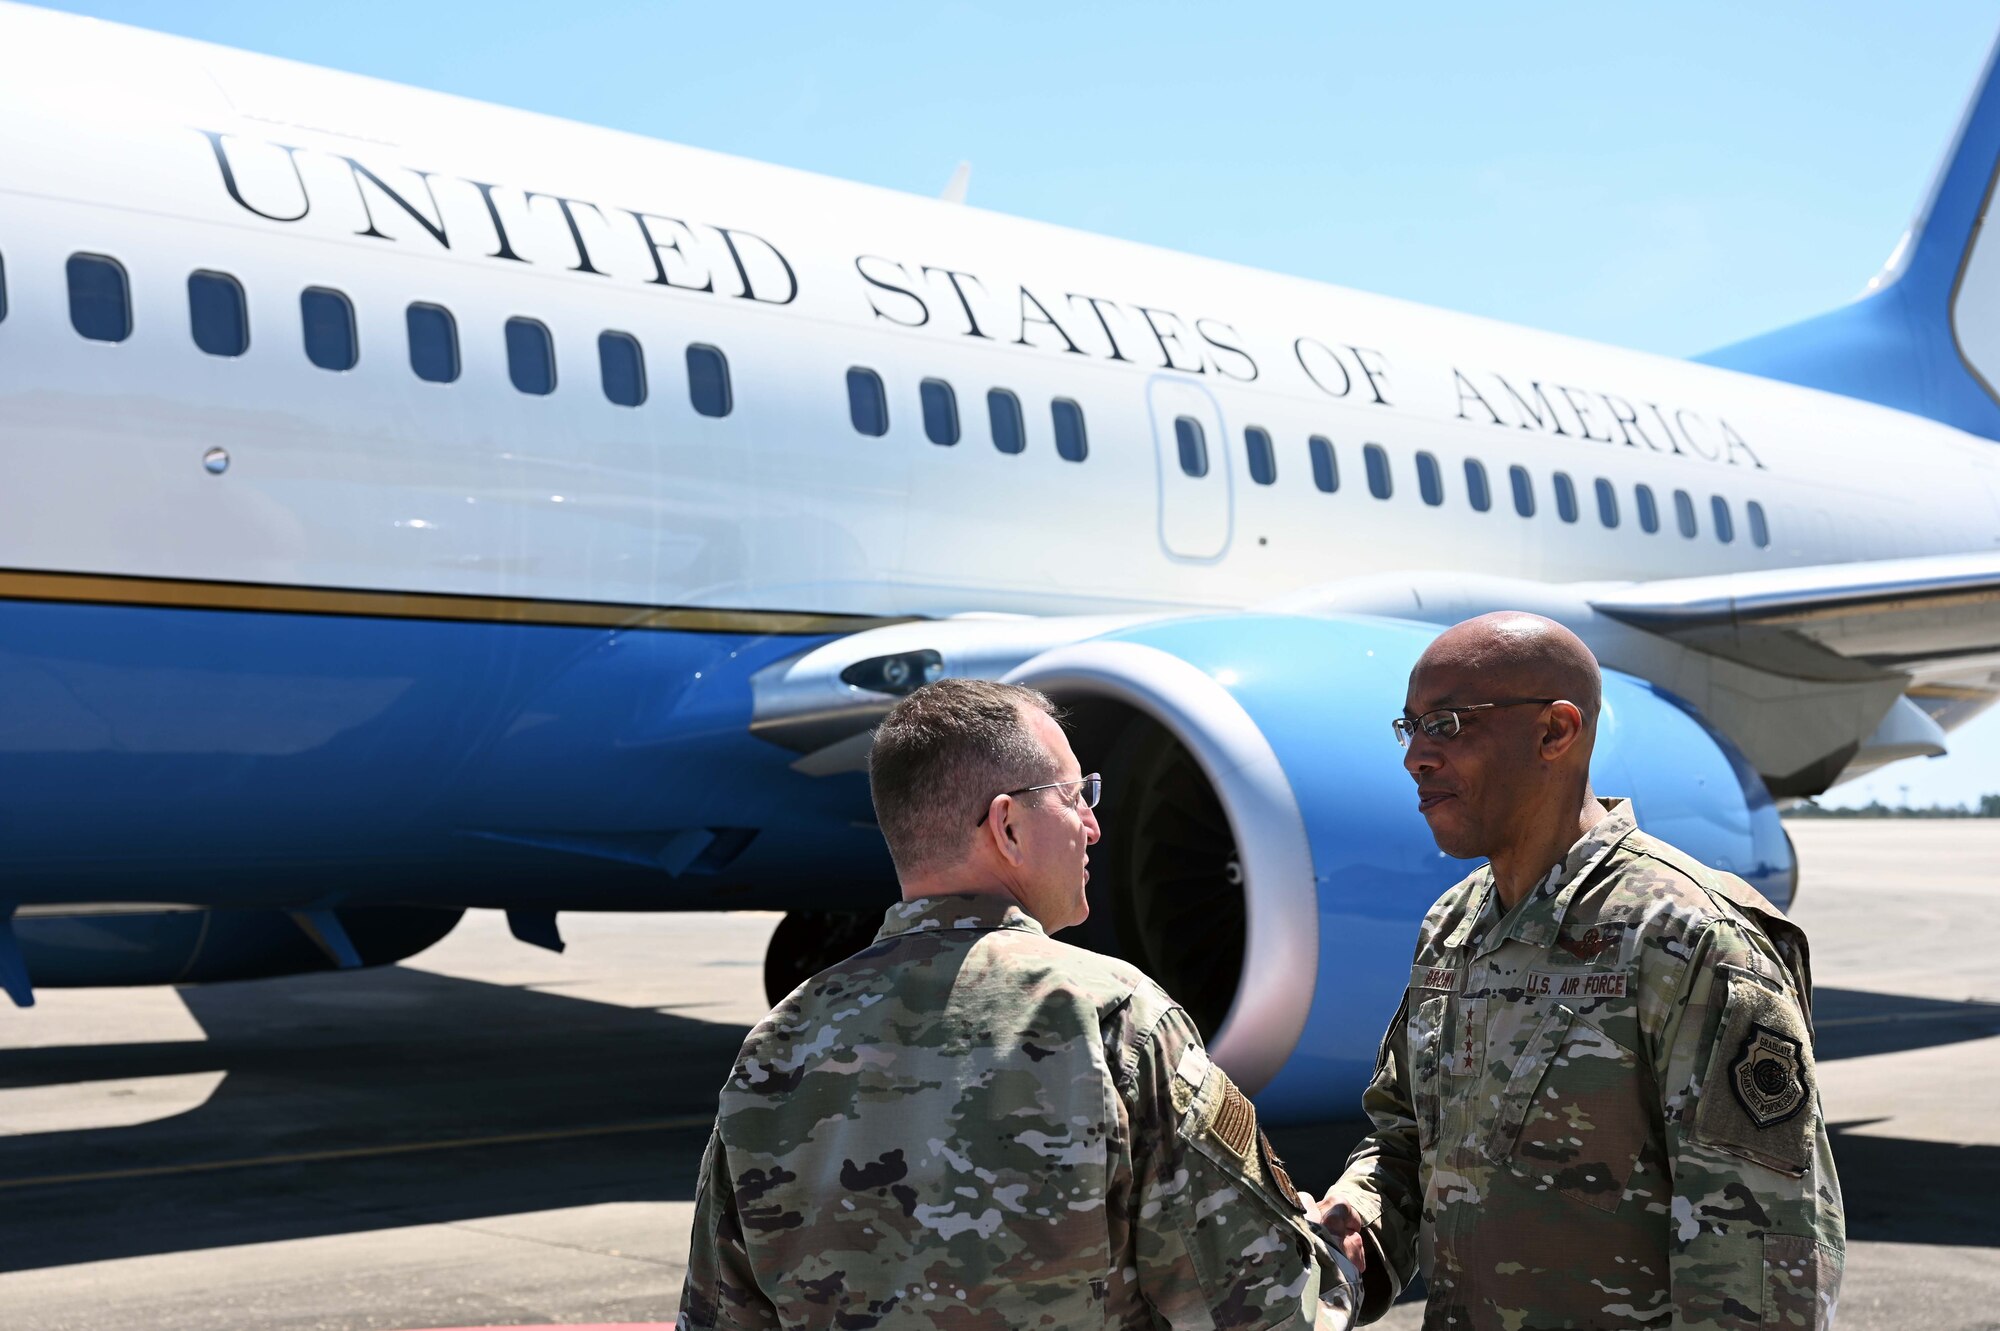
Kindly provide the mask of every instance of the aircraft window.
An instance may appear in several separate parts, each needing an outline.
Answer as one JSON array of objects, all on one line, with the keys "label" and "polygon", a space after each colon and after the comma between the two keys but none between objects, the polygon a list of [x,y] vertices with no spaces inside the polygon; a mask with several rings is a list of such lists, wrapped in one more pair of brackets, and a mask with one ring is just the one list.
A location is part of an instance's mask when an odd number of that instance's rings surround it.
[{"label": "aircraft window", "polygon": [[1769,532],[1764,511],[1760,503],[1753,500],[1746,504],[1748,522],[1753,543],[1760,548],[1767,548],[1770,541]]},{"label": "aircraft window", "polygon": [[1553,474],[1553,486],[1556,498],[1558,515],[1566,523],[1575,523],[1579,516],[1579,508],[1572,478],[1566,473],[1559,471]]},{"label": "aircraft window", "polygon": [[7,311],[5,278],[4,259],[0,257],[0,321],[5,319]]},{"label": "aircraft window", "polygon": [[1712,512],[1714,529],[1718,542],[1725,544],[1731,543],[1734,538],[1734,528],[1733,517],[1725,497],[1719,496],[1712,496]]},{"label": "aircraft window", "polygon": [[1524,517],[1532,517],[1536,510],[1536,504],[1531,477],[1524,467],[1516,465],[1510,467],[1509,472],[1514,505],[1518,514]]},{"label": "aircraft window", "polygon": [[196,271],[187,279],[192,337],[199,349],[210,355],[233,357],[242,355],[248,346],[247,310],[242,286],[230,275],[211,271]]},{"label": "aircraft window", "polygon": [[343,293],[327,288],[312,287],[303,290],[300,300],[304,344],[309,360],[317,367],[333,371],[351,370],[359,359],[353,306]]},{"label": "aircraft window", "polygon": [[728,416],[733,408],[733,391],[727,357],[718,348],[704,344],[692,344],[687,348],[685,359],[691,403],[699,414],[716,418]]},{"label": "aircraft window", "polygon": [[607,400],[617,405],[636,408],[646,400],[648,393],[643,350],[636,338],[626,333],[608,330],[601,333],[598,341],[601,385]]},{"label": "aircraft window", "polygon": [[1680,532],[1685,538],[1692,539],[1697,535],[1697,527],[1695,509],[1691,498],[1686,491],[1677,489],[1674,493],[1674,498],[1677,520]]},{"label": "aircraft window", "polygon": [[1595,481],[1595,492],[1600,520],[1606,528],[1617,528],[1620,520],[1618,500],[1614,486],[1607,480],[1600,478]]},{"label": "aircraft window", "polygon": [[1085,460],[1088,449],[1084,418],[1080,407],[1072,399],[1054,399],[1051,409],[1058,455],[1067,461],[1080,462]]},{"label": "aircraft window", "polygon": [[1379,444],[1371,443],[1364,446],[1364,463],[1370,491],[1374,497],[1385,500],[1391,497],[1394,488],[1386,452]]},{"label": "aircraft window", "polygon": [[846,381],[851,423],[856,431],[869,436],[881,436],[886,434],[889,424],[885,390],[880,376],[871,369],[856,366],[847,370]]},{"label": "aircraft window", "polygon": [[1433,506],[1442,504],[1444,496],[1440,469],[1434,454],[1420,450],[1416,455],[1416,460],[1421,496],[1426,504]]},{"label": "aircraft window", "polygon": [[1337,459],[1331,441],[1324,437],[1315,435],[1309,439],[1310,458],[1315,485],[1323,492],[1330,493],[1337,491],[1339,482]]},{"label": "aircraft window", "polygon": [[1245,429],[1244,438],[1250,475],[1255,482],[1262,485],[1273,484],[1276,478],[1276,462],[1274,449],[1269,432],[1261,427],[1252,426]]},{"label": "aircraft window", "polygon": [[941,446],[955,445],[961,437],[961,432],[954,390],[948,382],[938,379],[924,379],[920,385],[920,399],[925,432],[931,442]]},{"label": "aircraft window", "polygon": [[506,320],[505,336],[510,378],[517,390],[530,395],[549,395],[557,382],[552,340],[546,326],[535,320],[518,316]]},{"label": "aircraft window", "polygon": [[406,319],[410,364],[417,377],[428,382],[447,383],[455,381],[460,375],[460,362],[454,317],[443,306],[419,302],[407,306]]},{"label": "aircraft window", "polygon": [[1475,459],[1468,458],[1464,465],[1464,470],[1469,502],[1475,511],[1486,512],[1491,508],[1491,495],[1486,471],[1482,463]]},{"label": "aircraft window", "polygon": [[1200,423],[1191,417],[1181,416],[1175,420],[1175,433],[1180,467],[1187,476],[1199,478],[1206,475],[1209,469],[1204,430]]},{"label": "aircraft window", "polygon": [[1010,390],[994,389],[987,394],[990,430],[996,450],[1009,454],[1019,454],[1025,450],[1024,420],[1018,399]]},{"label": "aircraft window", "polygon": [[74,254],[67,261],[67,278],[71,322],[76,331],[86,339],[119,343],[128,337],[133,329],[126,272],[117,261],[100,255]]},{"label": "aircraft window", "polygon": [[1644,484],[1636,484],[1635,489],[1636,506],[1641,527],[1646,533],[1656,533],[1659,529],[1659,517],[1656,502],[1651,488]]}]

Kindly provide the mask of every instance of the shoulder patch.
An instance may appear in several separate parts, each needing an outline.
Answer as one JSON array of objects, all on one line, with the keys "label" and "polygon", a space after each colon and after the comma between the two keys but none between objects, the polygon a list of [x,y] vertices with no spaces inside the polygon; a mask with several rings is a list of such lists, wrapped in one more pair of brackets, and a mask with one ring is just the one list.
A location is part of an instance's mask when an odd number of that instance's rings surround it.
[{"label": "shoulder patch", "polygon": [[1694,1135],[1700,1142],[1788,1174],[1801,1175],[1812,1162],[1816,1131],[1814,1071],[1810,1040],[1800,1008],[1786,991],[1743,969],[1721,964],[1716,978],[1728,988],[1723,1014],[1708,1055],[1695,1114]]},{"label": "shoulder patch", "polygon": [[1255,1112],[1249,1100],[1225,1074],[1223,1078],[1222,1098],[1216,1109],[1211,1129],[1218,1140],[1240,1158],[1247,1158],[1256,1140],[1257,1130]]},{"label": "shoulder patch", "polygon": [[1778,1125],[1796,1115],[1807,1101],[1801,1042],[1754,1021],[1742,1040],[1737,1056],[1731,1067],[1730,1085],[1740,1103],[1760,1130]]}]

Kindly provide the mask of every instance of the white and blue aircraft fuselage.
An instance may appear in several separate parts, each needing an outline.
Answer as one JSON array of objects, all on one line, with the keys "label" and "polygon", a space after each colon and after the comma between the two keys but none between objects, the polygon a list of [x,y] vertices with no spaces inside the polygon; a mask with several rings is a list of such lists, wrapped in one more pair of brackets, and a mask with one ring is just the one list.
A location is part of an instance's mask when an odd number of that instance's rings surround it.
[{"label": "white and blue aircraft fuselage", "polygon": [[1978,213],[1995,158],[1983,85],[1925,216],[1851,324],[1681,362],[113,25],[0,4],[0,744],[2,977],[22,1000],[29,983],[168,982],[395,959],[439,936],[467,905],[509,908],[523,937],[553,943],[556,909],[793,909],[795,964],[822,959],[814,940],[894,891],[859,769],[869,727],[899,693],[943,672],[1026,679],[1075,707],[1083,757],[1110,777],[1092,941],[1146,963],[1216,1031],[1218,1054],[1282,1114],[1326,1109],[1365,1074],[1419,914],[1464,869],[1431,846],[1389,732],[1410,663],[1440,622],[1507,605],[1549,613],[1580,631],[1611,669],[1596,778],[1655,831],[1787,898],[1794,866],[1773,806],[1898,757],[1943,751],[1945,732],[2000,694],[2000,406],[2000,245],[1979,256]]}]

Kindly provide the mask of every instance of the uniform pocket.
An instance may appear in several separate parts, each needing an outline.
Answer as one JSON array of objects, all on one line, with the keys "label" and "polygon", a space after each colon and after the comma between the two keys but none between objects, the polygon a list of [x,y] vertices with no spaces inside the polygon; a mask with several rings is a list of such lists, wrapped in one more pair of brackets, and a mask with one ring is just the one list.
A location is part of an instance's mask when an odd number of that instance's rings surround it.
[{"label": "uniform pocket", "polygon": [[1638,1089],[1639,1071],[1635,1054],[1566,1006],[1554,1004],[1516,1054],[1501,1102],[1491,1152],[1521,1181],[1607,1212],[1618,1209],[1646,1138],[1646,1122]]},{"label": "uniform pocket", "polygon": [[1842,1253],[1809,1237],[1767,1233],[1762,1241],[1765,1285],[1762,1325],[1767,1328],[1799,1328],[1806,1331],[1833,1326],[1843,1263]]},{"label": "uniform pocket", "polygon": [[1443,1062],[1450,994],[1437,994],[1416,1004],[1411,1010],[1407,1025],[1409,1081],[1413,1112],[1417,1122],[1420,1146],[1427,1152],[1435,1143],[1440,1132]]}]

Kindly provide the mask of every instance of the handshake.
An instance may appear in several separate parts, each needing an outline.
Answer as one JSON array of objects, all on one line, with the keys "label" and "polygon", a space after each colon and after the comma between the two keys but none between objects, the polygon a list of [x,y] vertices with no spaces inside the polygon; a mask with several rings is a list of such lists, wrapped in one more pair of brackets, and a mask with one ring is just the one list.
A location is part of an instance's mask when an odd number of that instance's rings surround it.
[{"label": "handshake", "polygon": [[1366,1255],[1363,1234],[1366,1226],[1358,1213],[1351,1204],[1337,1196],[1335,1189],[1330,1187],[1324,1197],[1315,1200],[1308,1196],[1300,1198],[1308,1219],[1325,1233],[1337,1251],[1353,1264],[1358,1273],[1366,1272]]}]

